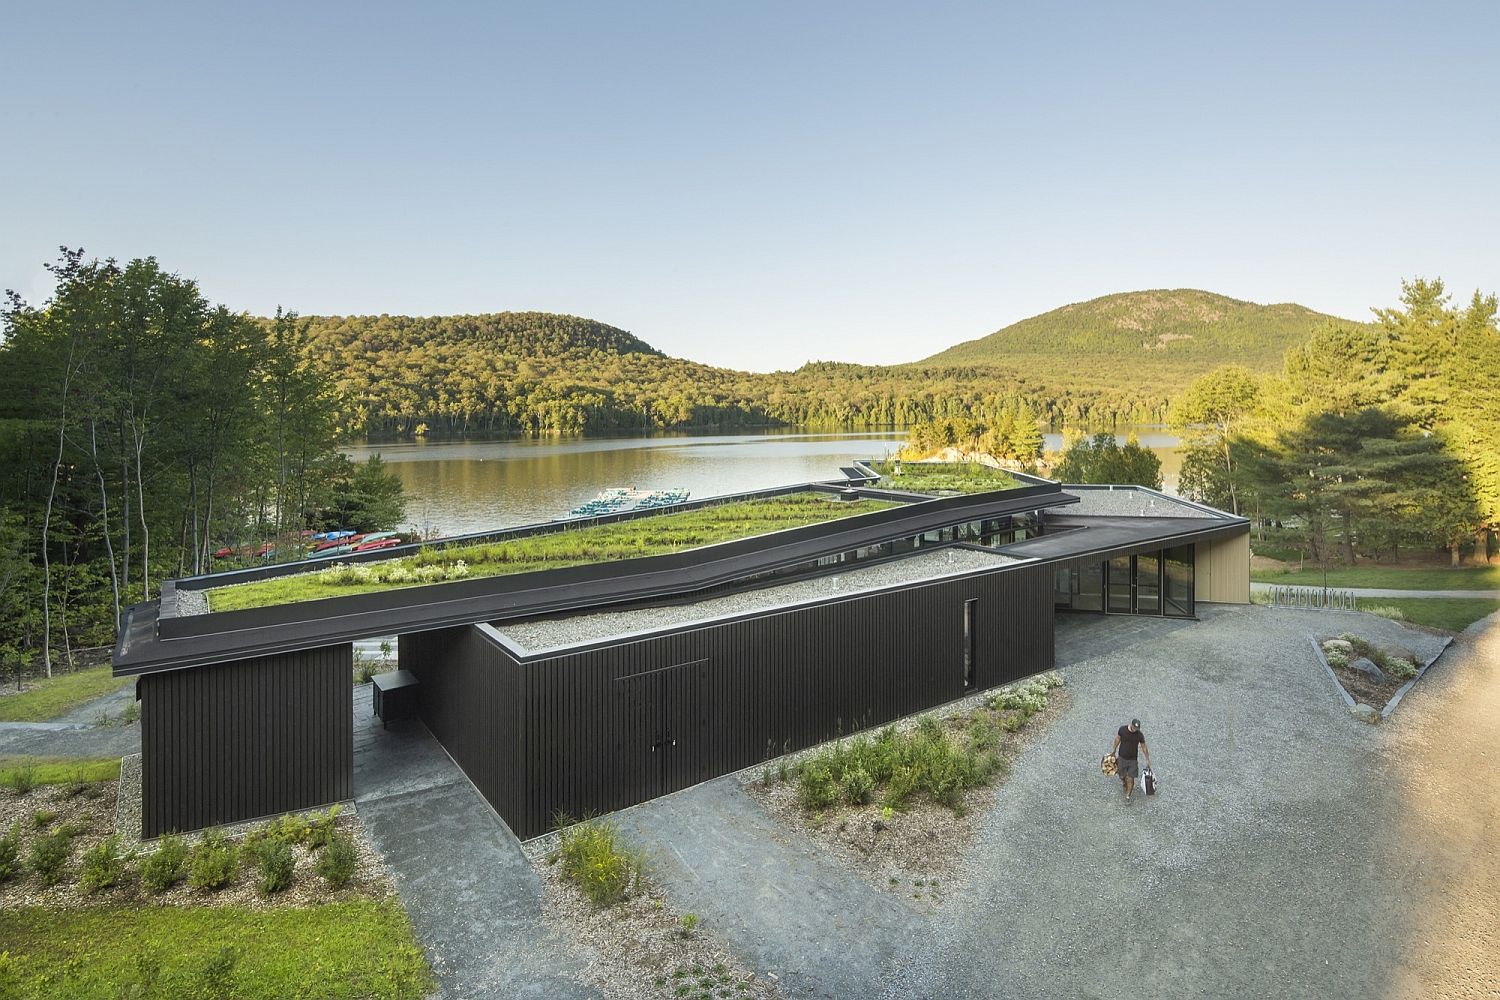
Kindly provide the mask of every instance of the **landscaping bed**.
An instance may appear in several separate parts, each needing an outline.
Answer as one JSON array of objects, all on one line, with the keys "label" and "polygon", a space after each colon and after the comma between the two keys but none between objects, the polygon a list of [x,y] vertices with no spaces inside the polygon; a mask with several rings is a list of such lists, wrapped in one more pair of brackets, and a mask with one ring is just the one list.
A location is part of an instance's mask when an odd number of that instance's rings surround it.
[{"label": "landscaping bed", "polygon": [[779,822],[804,833],[840,857],[870,882],[920,906],[943,901],[1017,755],[1068,707],[1069,699],[1060,676],[1052,673],[998,690],[951,710],[945,719],[931,713],[904,727],[890,725],[874,736],[860,735],[787,761],[765,765],[746,789]]},{"label": "landscaping bed", "polygon": [[758,976],[713,937],[712,929],[702,926],[695,914],[678,914],[670,908],[664,894],[652,883],[642,858],[621,844],[615,824],[605,820],[592,820],[563,828],[558,851],[534,863],[542,883],[544,919],[570,936],[593,956],[581,978],[608,996],[621,998],[715,1000],[735,998],[773,998],[783,996],[774,978]]},{"label": "landscaping bed", "polygon": [[1416,677],[1423,665],[1417,654],[1403,647],[1376,644],[1347,631],[1337,637],[1317,637],[1318,647],[1338,682],[1356,703],[1370,706],[1378,711],[1386,705],[1404,685]]},{"label": "landscaping bed", "polygon": [[[61,784],[32,783],[38,770],[27,763],[7,772],[8,785],[0,794],[0,936],[10,957],[0,964],[0,996],[239,996],[424,997],[429,981],[425,960],[394,893],[391,880],[353,815],[336,810],[281,817],[232,838],[214,830],[190,838],[164,837],[140,849],[114,831],[118,781],[90,781],[86,763]],[[119,928],[106,940],[90,936],[95,927]],[[58,936],[38,934],[39,927],[54,927]]]},{"label": "landscaping bed", "polygon": [[869,463],[869,468],[881,476],[877,488],[936,494],[964,494],[1017,488],[1023,484],[1003,470],[976,462],[939,462],[880,461]]}]

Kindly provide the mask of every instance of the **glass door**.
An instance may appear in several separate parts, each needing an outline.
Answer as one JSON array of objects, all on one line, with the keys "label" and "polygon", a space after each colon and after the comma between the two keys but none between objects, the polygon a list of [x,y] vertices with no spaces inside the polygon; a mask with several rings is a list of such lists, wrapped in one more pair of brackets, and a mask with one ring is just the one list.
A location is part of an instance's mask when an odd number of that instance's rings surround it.
[{"label": "glass door", "polygon": [[1107,612],[1114,614],[1131,614],[1133,609],[1132,588],[1133,577],[1131,556],[1117,556],[1110,559],[1108,564],[1107,595]]},{"label": "glass door", "polygon": [[1135,556],[1136,614],[1157,615],[1161,613],[1160,558],[1156,555],[1142,555]]}]

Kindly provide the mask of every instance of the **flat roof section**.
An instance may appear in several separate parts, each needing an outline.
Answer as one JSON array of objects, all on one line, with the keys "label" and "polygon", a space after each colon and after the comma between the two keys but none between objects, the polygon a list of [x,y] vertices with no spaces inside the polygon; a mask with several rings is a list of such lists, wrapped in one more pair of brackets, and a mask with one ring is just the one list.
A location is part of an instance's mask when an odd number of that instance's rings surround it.
[{"label": "flat roof section", "polygon": [[1247,533],[1249,522],[1241,518],[1124,516],[1120,517],[1044,515],[1047,534],[1002,547],[999,551],[1018,558],[1046,562],[1086,558],[1104,559],[1114,555],[1131,554]]},{"label": "flat roof section", "polygon": [[830,574],[692,602],[505,623],[494,627],[504,639],[528,656],[670,628],[756,613],[954,576],[997,569],[1022,560],[1000,553],[969,548],[947,547],[840,571],[834,566]]},{"label": "flat roof section", "polygon": [[1064,491],[1079,498],[1080,503],[1069,508],[1069,513],[1085,516],[1108,517],[1143,516],[1148,517],[1223,519],[1231,516],[1198,504],[1141,487],[1124,486],[1063,485]]}]

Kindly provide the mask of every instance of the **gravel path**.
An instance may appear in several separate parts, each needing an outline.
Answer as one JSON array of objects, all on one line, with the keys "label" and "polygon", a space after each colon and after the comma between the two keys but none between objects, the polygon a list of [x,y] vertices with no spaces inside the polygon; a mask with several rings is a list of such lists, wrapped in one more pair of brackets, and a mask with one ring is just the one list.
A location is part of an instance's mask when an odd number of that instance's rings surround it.
[{"label": "gravel path", "polygon": [[74,723],[0,723],[0,757],[15,755],[78,757],[120,757],[140,751],[140,728],[138,724],[127,726],[96,727]]}]

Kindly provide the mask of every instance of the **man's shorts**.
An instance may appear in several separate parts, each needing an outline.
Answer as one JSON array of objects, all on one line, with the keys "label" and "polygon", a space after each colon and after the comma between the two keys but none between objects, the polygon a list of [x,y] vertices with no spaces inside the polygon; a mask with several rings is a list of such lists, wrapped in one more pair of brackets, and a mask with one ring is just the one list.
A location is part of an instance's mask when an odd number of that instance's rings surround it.
[{"label": "man's shorts", "polygon": [[1138,763],[1138,759],[1131,758],[1119,757],[1117,760],[1118,775],[1123,778],[1129,778],[1134,779],[1138,777],[1139,772]]}]

